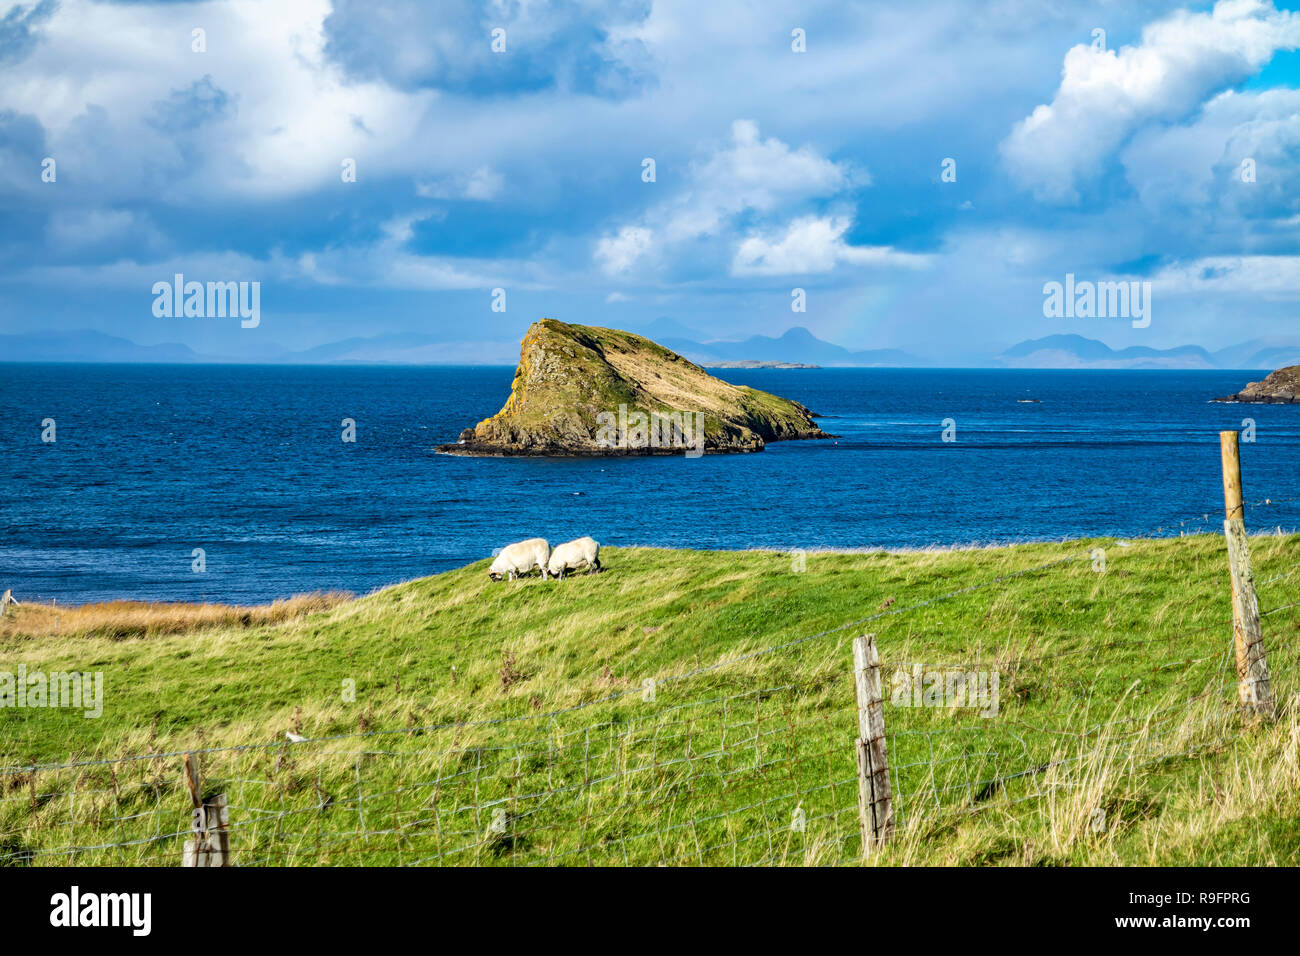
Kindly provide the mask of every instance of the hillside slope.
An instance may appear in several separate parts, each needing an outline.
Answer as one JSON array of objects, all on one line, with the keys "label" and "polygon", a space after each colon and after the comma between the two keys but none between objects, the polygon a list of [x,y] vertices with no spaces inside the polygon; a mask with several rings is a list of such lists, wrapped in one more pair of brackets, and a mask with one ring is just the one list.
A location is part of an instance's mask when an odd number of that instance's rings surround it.
[{"label": "hillside slope", "polygon": [[[1277,725],[1253,728],[1235,714],[1225,560],[1219,535],[1156,540],[1076,542],[956,552],[832,554],[791,555],[607,548],[605,574],[492,585],[482,563],[271,623],[263,614],[174,633],[83,632],[63,609],[26,606],[0,621],[0,640],[8,668],[102,671],[105,679],[103,717],[88,720],[68,708],[7,709],[0,780],[0,863],[176,863],[190,814],[178,754],[197,750],[206,790],[229,793],[236,863],[849,863],[858,859],[852,637],[871,630],[880,644],[899,836],[880,863],[1197,863],[1294,865],[1300,861],[1300,767],[1297,763],[1300,611],[1293,608],[1300,537],[1257,537],[1252,541],[1272,677],[1284,713]],[[913,706],[890,693],[916,662],[930,671],[1001,674],[996,715],[962,706]],[[1103,574],[1089,556],[1099,546],[1109,557]]]},{"label": "hillside slope", "polygon": [[[467,455],[581,455],[678,454],[699,443],[698,423],[703,421],[703,452],[760,452],[768,441],[828,437],[812,422],[812,413],[801,404],[747,387],[732,385],[712,376],[693,363],[643,337],[615,330],[569,324],[544,318],[531,326],[524,337],[510,396],[500,412],[463,432],[458,443],[439,446],[440,452]],[[652,427],[637,431],[636,414],[652,415],[676,415],[677,431],[670,424],[663,437],[651,436]]]}]

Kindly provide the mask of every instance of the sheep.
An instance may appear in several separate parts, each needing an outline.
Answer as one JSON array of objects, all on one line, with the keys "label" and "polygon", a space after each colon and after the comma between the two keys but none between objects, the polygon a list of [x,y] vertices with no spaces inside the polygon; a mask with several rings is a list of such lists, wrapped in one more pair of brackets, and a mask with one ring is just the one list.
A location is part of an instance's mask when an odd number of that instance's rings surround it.
[{"label": "sheep", "polygon": [[548,565],[551,576],[562,580],[565,572],[571,569],[575,570],[585,563],[588,574],[602,570],[599,558],[599,544],[589,536],[573,540],[556,546],[551,553]]},{"label": "sheep", "polygon": [[492,581],[498,581],[507,576],[513,581],[518,575],[530,573],[534,568],[539,569],[545,580],[551,552],[548,542],[541,538],[534,538],[511,544],[501,549],[488,570],[488,574]]}]

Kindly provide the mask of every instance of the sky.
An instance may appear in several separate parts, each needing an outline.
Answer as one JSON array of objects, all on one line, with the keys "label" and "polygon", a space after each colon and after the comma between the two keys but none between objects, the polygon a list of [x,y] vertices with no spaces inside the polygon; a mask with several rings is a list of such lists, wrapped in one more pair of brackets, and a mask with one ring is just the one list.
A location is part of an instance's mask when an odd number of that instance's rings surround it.
[{"label": "sky", "polygon": [[[176,3],[0,0],[0,332],[91,329],[145,343],[181,342],[203,352],[244,357],[364,336],[415,334],[443,343],[454,360],[513,361],[524,329],[539,317],[636,330],[666,316],[707,340],[779,333],[794,325],[852,349],[896,347],[948,361],[1054,333],[1078,333],[1112,345],[1221,347],[1254,338],[1300,339],[1300,13],[1257,0],[1200,4],[1015,0],[864,3],[700,0],[438,0]],[[1046,317],[1044,285],[1072,275],[1080,282],[1150,282],[1149,325],[1120,316]],[[259,282],[260,319],[157,315],[155,285],[181,273],[188,282]]]}]

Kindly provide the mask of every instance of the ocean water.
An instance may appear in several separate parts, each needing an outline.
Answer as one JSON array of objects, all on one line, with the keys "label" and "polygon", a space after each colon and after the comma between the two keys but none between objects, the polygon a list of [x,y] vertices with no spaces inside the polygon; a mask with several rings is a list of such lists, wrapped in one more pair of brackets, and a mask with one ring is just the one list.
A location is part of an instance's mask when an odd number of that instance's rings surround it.
[{"label": "ocean water", "polygon": [[[0,584],[22,599],[79,602],[117,598],[259,602],[298,592],[338,588],[359,592],[466,564],[513,540],[536,535],[558,542],[589,533],[604,544],[736,549],[898,548],[1151,533],[1157,526],[1177,534],[1183,519],[1218,525],[1222,499],[1217,432],[1254,418],[1257,441],[1241,446],[1247,499],[1300,497],[1300,406],[1208,404],[1265,373],[853,369],[720,371],[721,377],[801,401],[819,414],[836,441],[775,443],[761,454],[604,460],[474,459],[434,454],[433,448],[500,408],[509,391],[513,368],[43,365],[0,364]],[[1250,511],[1250,525],[1300,529],[1300,507],[1283,503]],[[356,443],[340,441],[344,417],[356,419]],[[57,441],[41,442],[41,421],[55,419]],[[956,421],[956,442],[941,441],[946,418]],[[191,570],[196,547],[206,553],[206,572]]]}]

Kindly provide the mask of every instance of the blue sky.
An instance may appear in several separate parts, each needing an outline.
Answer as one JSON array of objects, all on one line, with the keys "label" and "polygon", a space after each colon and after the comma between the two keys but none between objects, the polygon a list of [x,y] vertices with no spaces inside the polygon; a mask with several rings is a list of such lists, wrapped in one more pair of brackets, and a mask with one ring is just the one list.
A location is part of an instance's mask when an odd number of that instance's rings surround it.
[{"label": "blue sky", "polygon": [[[713,339],[802,326],[849,348],[901,347],[951,360],[1059,331],[1099,338],[1113,346],[1201,344],[1213,348],[1257,337],[1300,338],[1300,15],[1265,2],[1057,4],[1030,0],[849,4],[826,2],[349,2],[108,3],[0,1],[0,332],[91,328],[146,343],[182,342],[202,351],[243,356],[361,336],[411,332],[445,341],[448,360],[513,361],[521,332],[539,316],[634,329],[666,315]],[[1127,318],[1045,319],[1042,284],[1065,277],[1152,282],[1152,324],[1136,330]],[[156,318],[151,287],[179,272],[196,281],[260,281],[261,323],[251,330],[228,318]],[[790,311],[793,288],[806,289],[807,312]],[[506,311],[492,311],[492,289],[506,289]],[[943,159],[955,159],[956,182],[942,181]],[[55,160],[55,182],[42,181],[44,159]],[[644,159],[655,160],[655,182],[643,182]],[[340,176],[347,159],[355,161],[355,183]]]}]

